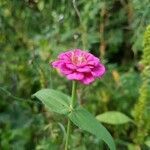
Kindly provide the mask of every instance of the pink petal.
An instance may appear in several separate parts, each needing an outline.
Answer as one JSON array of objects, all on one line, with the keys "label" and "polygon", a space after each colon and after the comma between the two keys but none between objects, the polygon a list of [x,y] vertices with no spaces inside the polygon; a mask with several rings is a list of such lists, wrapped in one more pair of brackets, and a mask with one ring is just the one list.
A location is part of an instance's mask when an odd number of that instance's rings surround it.
[{"label": "pink petal", "polygon": [[88,61],[89,61],[93,60],[93,56],[94,58],[95,56],[89,53],[86,55],[87,62]]},{"label": "pink petal", "polygon": [[58,59],[69,61],[70,61],[70,52],[63,52],[65,53],[61,53],[58,57]]},{"label": "pink petal", "polygon": [[98,59],[96,60],[97,59],[93,60],[95,59],[88,61],[87,64],[90,65],[98,65],[100,63]]},{"label": "pink petal", "polygon": [[98,66],[93,68],[91,73],[93,73],[91,74],[95,77],[100,77],[105,73],[105,69],[104,65],[101,64],[99,65]]},{"label": "pink petal", "polygon": [[92,83],[95,79],[91,73],[86,73],[88,74],[84,74],[84,77],[80,82],[87,85],[88,84]]},{"label": "pink petal", "polygon": [[94,66],[90,65],[88,65],[91,70],[92,68],[93,70]]},{"label": "pink petal", "polygon": [[79,49],[75,49],[74,51],[74,55],[79,56],[81,56],[83,52],[83,51]]},{"label": "pink petal", "polygon": [[70,80],[82,80],[84,77],[85,76],[81,73],[75,72],[71,74],[66,75],[68,76],[66,77]]},{"label": "pink petal", "polygon": [[65,75],[71,74],[73,71],[66,67],[66,64],[62,64],[64,65],[61,65],[59,69],[60,69],[61,73]]},{"label": "pink petal", "polygon": [[62,63],[62,62],[58,60],[53,62],[52,61],[52,66],[55,68],[59,67]]},{"label": "pink petal", "polygon": [[66,63],[66,67],[70,69],[74,69],[72,70],[76,69],[76,66],[70,63]]},{"label": "pink petal", "polygon": [[75,69],[79,72],[90,72],[91,70],[89,66],[85,66]]}]

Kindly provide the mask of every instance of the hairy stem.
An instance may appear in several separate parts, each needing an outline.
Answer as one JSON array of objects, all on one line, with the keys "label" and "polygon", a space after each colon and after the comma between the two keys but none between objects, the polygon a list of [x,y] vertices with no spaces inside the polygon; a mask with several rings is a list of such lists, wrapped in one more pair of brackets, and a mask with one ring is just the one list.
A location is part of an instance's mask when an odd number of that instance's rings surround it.
[{"label": "hairy stem", "polygon": [[[76,100],[75,102],[76,98],[76,81],[73,81],[72,84],[72,91],[71,104],[71,109],[73,109],[75,105]],[[65,150],[68,150],[69,139],[70,135],[71,126],[71,122],[69,118],[68,121],[67,130],[66,141],[65,146]]]}]

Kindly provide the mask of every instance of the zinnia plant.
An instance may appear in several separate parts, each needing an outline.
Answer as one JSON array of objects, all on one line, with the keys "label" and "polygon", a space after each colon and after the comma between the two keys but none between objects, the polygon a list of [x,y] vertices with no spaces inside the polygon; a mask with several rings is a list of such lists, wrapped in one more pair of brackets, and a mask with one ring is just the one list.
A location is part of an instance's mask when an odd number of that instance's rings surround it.
[{"label": "zinnia plant", "polygon": [[69,139],[70,135],[71,125],[73,123],[80,128],[94,135],[105,142],[111,150],[115,150],[115,145],[113,139],[110,134],[107,130],[101,123],[97,121],[93,115],[91,114],[85,109],[77,103],[76,92],[78,82],[79,83],[87,85],[93,82],[97,79],[103,76],[105,72],[105,68],[98,58],[86,51],[80,50],[81,49],[77,49],[73,50],[70,50],[60,54],[57,60],[52,63],[52,66],[60,71],[60,73],[64,75],[68,80],[72,80],[72,96],[70,97],[67,95],[58,91],[51,89],[43,89],[35,93],[34,96],[41,100],[49,110],[63,115],[68,118],[67,132],[66,137],[66,142],[64,148],[66,150],[68,150],[69,146]]}]

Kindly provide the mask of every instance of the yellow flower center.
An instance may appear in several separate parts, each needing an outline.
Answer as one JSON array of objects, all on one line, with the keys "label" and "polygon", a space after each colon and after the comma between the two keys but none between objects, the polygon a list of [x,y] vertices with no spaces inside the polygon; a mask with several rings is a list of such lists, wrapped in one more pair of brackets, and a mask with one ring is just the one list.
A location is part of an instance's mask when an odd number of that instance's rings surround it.
[{"label": "yellow flower center", "polygon": [[74,55],[74,54],[73,52],[71,60],[73,64],[78,65],[82,64],[82,63],[86,62],[86,60],[84,56],[82,55],[78,56]]}]

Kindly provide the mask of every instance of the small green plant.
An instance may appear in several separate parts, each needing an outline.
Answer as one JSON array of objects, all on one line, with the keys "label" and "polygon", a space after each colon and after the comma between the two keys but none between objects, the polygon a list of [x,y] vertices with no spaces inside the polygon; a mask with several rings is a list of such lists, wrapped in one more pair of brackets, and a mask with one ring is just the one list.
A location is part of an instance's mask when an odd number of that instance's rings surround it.
[{"label": "small green plant", "polygon": [[148,114],[149,114],[148,109],[150,97],[150,26],[148,26],[145,32],[144,38],[144,42],[143,45],[144,47],[142,61],[143,68],[144,66],[142,73],[141,72],[142,84],[139,93],[139,99],[135,106],[134,111],[134,118],[137,126],[137,130],[135,138],[135,144],[136,142],[139,146],[140,145],[144,144],[147,136],[148,136],[148,132],[150,132],[150,122]]},{"label": "small green plant", "polygon": [[105,127],[99,122],[95,119],[96,118],[85,109],[77,103],[77,98],[76,94],[77,90],[77,83],[79,82],[86,85],[92,83],[95,79],[100,77],[105,73],[105,69],[104,65],[100,62],[98,58],[87,52],[79,49],[74,50],[68,51],[59,55],[57,60],[51,64],[53,67],[58,69],[61,73],[67,77],[67,79],[72,80],[72,96],[70,97],[67,95],[53,89],[43,89],[37,92],[33,95],[43,102],[48,109],[49,110],[60,114],[63,115],[68,118],[67,132],[66,137],[65,150],[68,150],[69,146],[69,141],[72,122],[77,126],[83,130],[87,131],[92,134],[96,136],[97,138],[101,139],[107,144],[110,149],[111,150],[115,150],[115,145],[112,137]]}]

